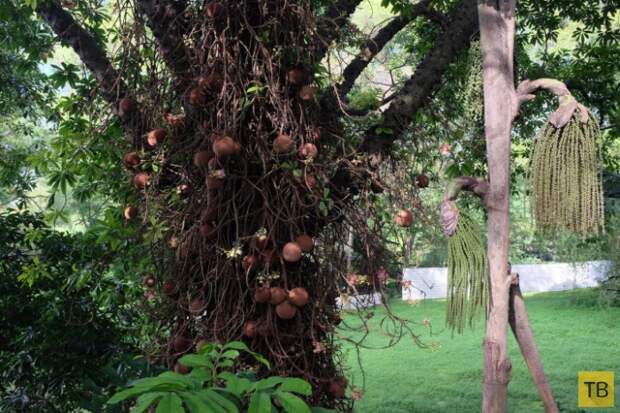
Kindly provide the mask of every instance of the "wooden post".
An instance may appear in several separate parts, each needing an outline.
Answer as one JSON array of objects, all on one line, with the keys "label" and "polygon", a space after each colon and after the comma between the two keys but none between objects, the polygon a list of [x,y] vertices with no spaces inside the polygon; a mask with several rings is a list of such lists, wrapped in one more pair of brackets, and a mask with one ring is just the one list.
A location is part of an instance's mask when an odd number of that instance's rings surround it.
[{"label": "wooden post", "polygon": [[507,389],[511,373],[511,365],[507,352],[507,338],[510,279],[508,275],[509,229],[510,161],[511,128],[513,119],[518,107],[513,76],[513,55],[515,24],[514,18],[515,0],[481,0],[478,6],[483,67],[485,130],[489,176],[489,190],[486,198],[488,214],[488,257],[491,292],[485,339],[484,340],[483,413],[503,413],[507,411]]},{"label": "wooden post", "polygon": [[513,281],[510,290],[510,301],[509,322],[516,340],[537,388],[541,399],[543,402],[546,413],[559,413],[559,411],[543,369],[542,361],[536,345],[526,308],[519,284],[519,276],[516,274],[511,277]]}]

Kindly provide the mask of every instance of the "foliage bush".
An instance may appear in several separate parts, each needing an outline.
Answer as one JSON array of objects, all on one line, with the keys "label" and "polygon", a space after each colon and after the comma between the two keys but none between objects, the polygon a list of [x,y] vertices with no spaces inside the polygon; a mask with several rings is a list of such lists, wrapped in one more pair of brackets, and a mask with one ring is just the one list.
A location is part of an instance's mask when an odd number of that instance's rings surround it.
[{"label": "foliage bush", "polygon": [[[139,291],[121,277],[108,271],[111,264],[108,245],[99,245],[92,234],[67,234],[52,230],[43,221],[41,216],[26,212],[9,211],[0,215],[0,291],[0,412],[66,412],[93,401],[98,393],[107,394],[114,380],[109,376],[142,372],[145,364],[128,360],[124,354],[137,352],[140,339],[140,318],[135,310]],[[103,369],[112,369],[113,373],[103,374]]]},{"label": "foliage bush", "polygon": [[312,392],[312,386],[307,382],[299,378],[273,376],[258,380],[253,371],[241,369],[243,356],[251,357],[268,368],[270,363],[263,357],[253,352],[242,342],[235,341],[223,345],[212,343],[202,345],[196,354],[186,354],[177,361],[192,371],[185,375],[174,372],[165,372],[155,377],[144,378],[133,382],[129,388],[116,394],[109,400],[109,404],[115,404],[131,398],[138,398],[132,412],[140,413],[157,406],[156,413],[178,413],[188,411],[192,413],[212,412],[217,413],[236,413],[241,411],[251,413],[271,413],[283,411],[289,413],[326,413],[335,411],[321,408],[310,408],[300,396],[309,396]]}]

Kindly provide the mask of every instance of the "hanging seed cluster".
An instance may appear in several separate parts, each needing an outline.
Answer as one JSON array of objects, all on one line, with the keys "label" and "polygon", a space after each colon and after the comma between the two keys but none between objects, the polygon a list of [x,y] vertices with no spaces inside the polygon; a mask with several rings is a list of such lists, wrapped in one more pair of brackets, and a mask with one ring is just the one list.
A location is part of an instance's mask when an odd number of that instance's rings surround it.
[{"label": "hanging seed cluster", "polygon": [[486,249],[481,237],[481,230],[475,221],[466,213],[460,211],[458,224],[455,233],[448,239],[448,281],[447,310],[446,323],[454,330],[462,334],[466,321],[471,327],[481,314],[485,312],[488,303],[489,285],[487,267]]},{"label": "hanging seed cluster", "polygon": [[540,132],[536,140],[531,159],[532,205],[534,219],[537,227],[544,231],[551,232],[565,229],[581,235],[600,233],[604,227],[604,203],[597,140],[600,133],[599,127],[593,116],[585,123],[581,122],[576,112],[565,126],[557,128],[548,121]]},{"label": "hanging seed cluster", "polygon": [[482,73],[482,57],[480,43],[479,39],[471,42],[468,54],[468,62],[467,77],[463,94],[464,118],[467,129],[477,129],[482,127],[484,122],[483,84]]}]

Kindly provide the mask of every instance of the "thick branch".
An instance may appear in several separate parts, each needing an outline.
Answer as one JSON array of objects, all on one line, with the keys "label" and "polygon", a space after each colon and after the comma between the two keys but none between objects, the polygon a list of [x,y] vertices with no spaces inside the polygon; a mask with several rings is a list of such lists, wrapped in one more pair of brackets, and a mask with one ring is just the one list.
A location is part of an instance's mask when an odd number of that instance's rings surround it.
[{"label": "thick branch", "polygon": [[337,38],[340,33],[342,28],[347,22],[350,17],[362,0],[337,0],[327,11],[317,26],[318,46],[315,55],[315,60],[320,61],[324,58],[331,43]]},{"label": "thick branch", "polygon": [[102,95],[108,102],[112,103],[115,111],[118,98],[125,96],[126,88],[118,73],[114,68],[107,57],[104,49],[92,34],[79,25],[68,12],[63,9],[55,0],[38,2],[36,12],[52,29],[62,42],[70,45],[83,62],[94,75],[101,90]]},{"label": "thick branch", "polygon": [[512,274],[513,281],[510,290],[509,317],[509,321],[511,328],[537,388],[545,409],[545,413],[558,413],[559,411],[550,386],[545,375],[540,354],[537,347],[523,297],[519,285],[519,278],[518,274]]},{"label": "thick branch", "polygon": [[555,127],[563,127],[571,118],[575,110],[579,109],[580,117],[580,121],[584,123],[588,123],[589,117],[587,108],[576,101],[564,83],[555,79],[545,78],[542,78],[532,81],[528,79],[521,82],[516,90],[517,94],[517,105],[514,116],[517,117],[520,105],[535,98],[535,92],[540,89],[545,89],[558,97],[560,104],[558,109],[549,116],[549,120]]},{"label": "thick branch", "polygon": [[462,191],[466,191],[471,192],[482,199],[484,205],[486,206],[486,197],[489,187],[489,182],[481,178],[466,176],[453,179],[448,185],[444,193],[443,200],[440,206],[440,218],[442,227],[445,235],[449,237],[453,235],[456,230],[458,224],[459,212],[455,202],[457,198]]},{"label": "thick branch", "polygon": [[411,22],[428,11],[428,7],[432,0],[422,0],[414,5],[409,13],[405,16],[401,15],[394,18],[367,41],[358,55],[347,65],[342,74],[343,78],[342,82],[338,86],[338,92],[339,96],[345,96],[352,88],[356,80],[372,60],[396,34]]},{"label": "thick branch", "polygon": [[187,91],[191,77],[186,75],[190,69],[190,64],[187,52],[183,40],[184,27],[187,23],[184,17],[184,13],[186,6],[184,1],[152,0],[139,0],[138,4],[141,12],[146,16],[148,25],[156,39],[163,56],[163,58],[174,77],[175,86],[179,94],[182,95]]},{"label": "thick branch", "polygon": [[[432,49],[418,66],[414,74],[405,84],[403,88],[384,113],[382,123],[368,132],[361,146],[361,150],[370,153],[380,153],[388,149],[393,141],[398,138],[414,119],[417,112],[439,83],[448,66],[462,51],[468,47],[472,36],[478,31],[476,0],[463,0],[460,4],[452,13],[446,28],[435,41]],[[389,133],[379,133],[379,131],[389,131]]]}]

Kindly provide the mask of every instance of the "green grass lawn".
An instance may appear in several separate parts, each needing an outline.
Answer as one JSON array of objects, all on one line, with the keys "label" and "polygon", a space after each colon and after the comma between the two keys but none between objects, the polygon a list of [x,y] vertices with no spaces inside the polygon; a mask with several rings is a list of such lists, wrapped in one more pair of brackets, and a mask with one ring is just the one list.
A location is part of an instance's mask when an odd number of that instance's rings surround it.
[{"label": "green grass lawn", "polygon": [[[366,379],[365,394],[356,405],[356,413],[421,413],[452,412],[456,413],[479,412],[481,403],[482,359],[481,344],[484,330],[481,324],[459,336],[444,328],[445,300],[435,300],[413,305],[395,299],[390,307],[397,316],[419,323],[415,328],[425,343],[437,343],[437,349],[423,349],[415,345],[411,338],[405,338],[395,346],[383,350],[361,349],[361,359]],[[597,290],[579,290],[578,291],[537,294],[526,297],[530,317],[548,379],[563,412],[620,412],[620,391],[616,390],[616,408],[581,410],[577,409],[577,373],[581,370],[596,370],[615,371],[617,388],[620,383],[620,308],[600,308],[596,303]],[[509,411],[523,413],[543,412],[543,408],[512,334],[509,341],[513,371],[509,391]],[[378,308],[371,324],[372,329],[364,344],[377,347],[387,342],[387,336],[381,332],[377,322],[385,312]],[[353,347],[347,343],[344,347],[350,369],[349,374],[355,386],[362,386],[362,370],[358,367]],[[426,328],[422,323],[425,318],[430,319],[432,328]],[[360,338],[360,334],[345,332],[349,337]],[[353,316],[349,316],[346,322],[355,322]]]}]

